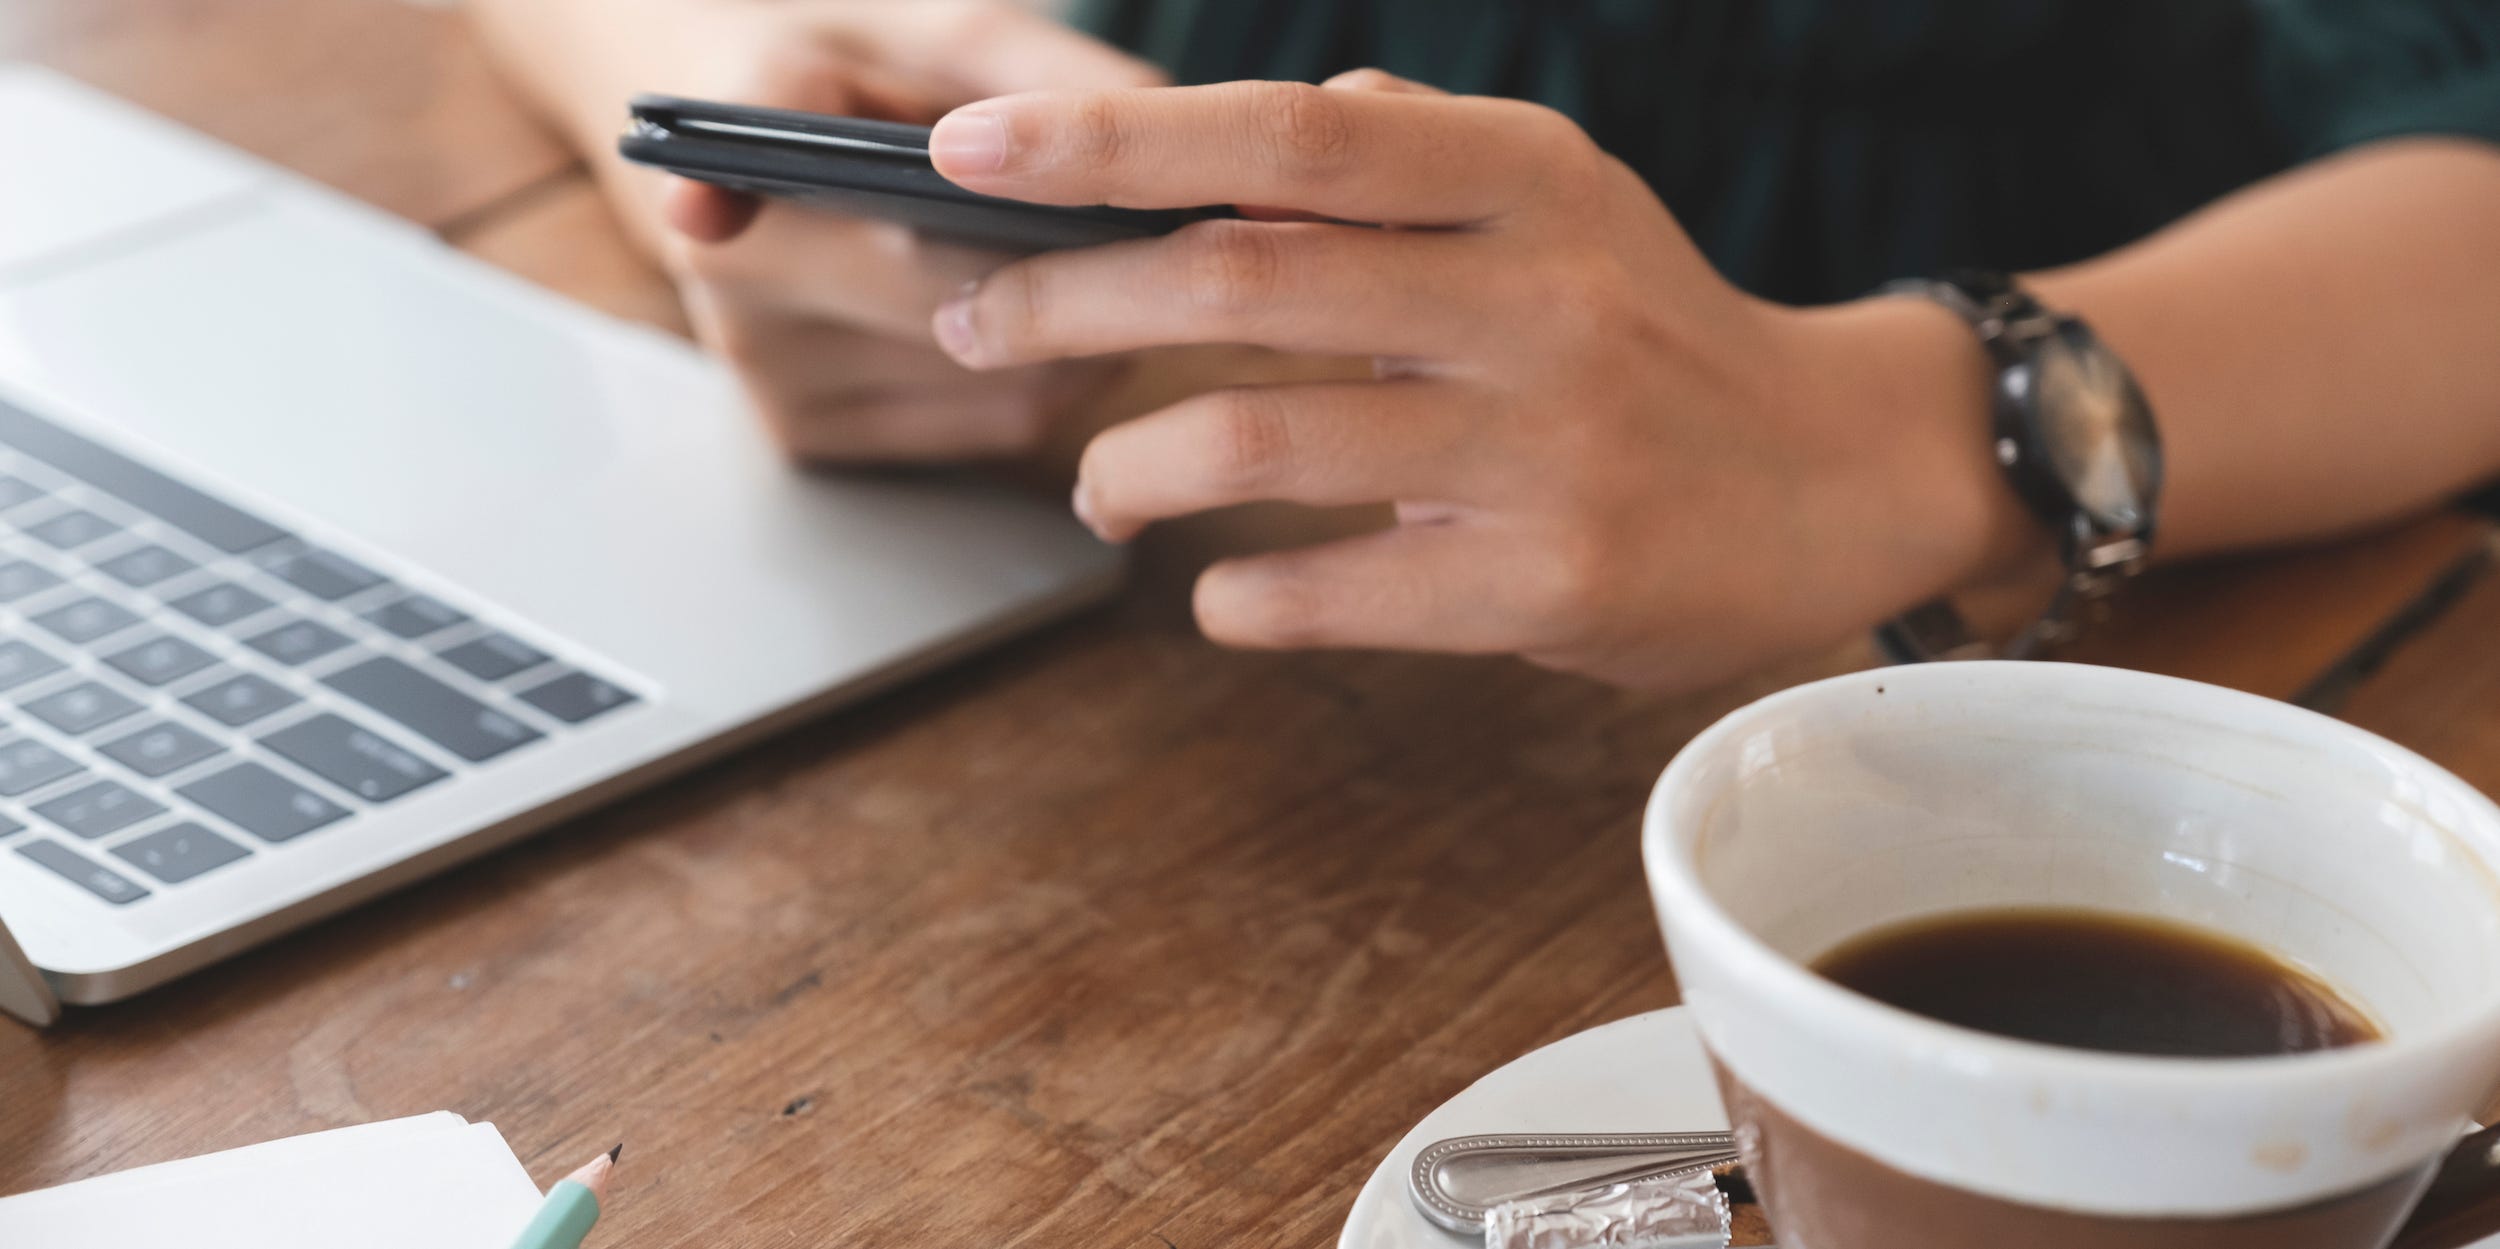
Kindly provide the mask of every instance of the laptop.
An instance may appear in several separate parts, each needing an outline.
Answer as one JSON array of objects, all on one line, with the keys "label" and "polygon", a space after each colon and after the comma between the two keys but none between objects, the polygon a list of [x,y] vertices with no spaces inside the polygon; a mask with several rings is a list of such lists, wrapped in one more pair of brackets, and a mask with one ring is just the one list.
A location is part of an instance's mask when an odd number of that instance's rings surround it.
[{"label": "laptop", "polygon": [[1051,503],[963,479],[816,475],[789,467],[763,439],[724,372],[673,336],[602,316],[461,255],[418,228],[36,67],[0,65],[0,385],[0,1010],[47,1022],[62,1004],[117,1000],[483,851],[783,725],[956,658],[1107,594],[1119,577],[1117,558]]}]

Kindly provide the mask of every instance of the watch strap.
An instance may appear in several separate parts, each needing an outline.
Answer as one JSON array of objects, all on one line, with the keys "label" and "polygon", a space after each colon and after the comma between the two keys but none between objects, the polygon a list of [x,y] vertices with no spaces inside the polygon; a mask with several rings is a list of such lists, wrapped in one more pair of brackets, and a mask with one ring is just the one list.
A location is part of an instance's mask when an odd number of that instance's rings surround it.
[{"label": "watch strap", "polygon": [[1918,296],[1952,311],[1970,326],[1996,373],[1991,382],[1991,434],[1995,459],[2027,509],[2064,542],[2070,540],[2069,521],[2077,506],[2073,494],[2045,465],[2011,398],[2001,390],[2038,341],[2080,323],[2048,309],[2006,274],[1975,270],[1954,270],[1941,277],[1901,279],[1879,288],[1878,294]]},{"label": "watch strap", "polygon": [[[1994,271],[1956,270],[1934,278],[1909,278],[1886,283],[1877,294],[1918,296],[1954,312],[1969,324],[1997,372],[1990,391],[1995,458],[2019,498],[2055,534],[2066,577],[2046,611],[1997,653],[2008,658],[2026,658],[2078,635],[2087,616],[2096,612],[2126,579],[2139,571],[2150,548],[2150,515],[2140,532],[2116,535],[2097,528],[2064,485],[2038,461],[2005,383],[2044,336],[2069,332],[2089,335],[2079,320],[2048,309],[2008,275]],[[1991,653],[1948,600],[1938,599],[1888,620],[1875,631],[1878,647],[1894,662],[1985,657]]]}]

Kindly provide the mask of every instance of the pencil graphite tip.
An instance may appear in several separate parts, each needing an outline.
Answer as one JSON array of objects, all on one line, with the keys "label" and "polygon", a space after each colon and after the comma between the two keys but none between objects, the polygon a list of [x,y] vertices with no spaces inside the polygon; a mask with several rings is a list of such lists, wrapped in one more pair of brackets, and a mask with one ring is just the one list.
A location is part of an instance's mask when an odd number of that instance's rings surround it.
[{"label": "pencil graphite tip", "polygon": [[566,1178],[587,1188],[597,1197],[604,1199],[606,1188],[618,1154],[621,1150],[621,1146],[597,1155]]},{"label": "pencil graphite tip", "polygon": [[611,1164],[615,1163],[619,1160],[623,1146],[623,1142],[619,1142],[606,1154]]}]

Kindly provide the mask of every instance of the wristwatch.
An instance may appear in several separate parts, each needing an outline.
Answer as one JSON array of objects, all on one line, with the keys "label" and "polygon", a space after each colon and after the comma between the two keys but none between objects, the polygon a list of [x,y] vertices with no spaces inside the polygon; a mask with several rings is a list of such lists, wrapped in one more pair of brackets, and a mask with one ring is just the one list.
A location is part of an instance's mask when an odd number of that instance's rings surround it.
[{"label": "wristwatch", "polygon": [[1991,388],[1993,455],[2018,497],[2056,536],[2065,579],[2042,617],[1995,651],[1977,639],[1950,601],[1934,600],[1878,626],[1877,642],[1894,662],[1987,657],[2025,658],[2073,638],[2124,581],[2142,569],[2154,535],[2164,461],[2153,413],[2127,366],[2076,316],[2049,310],[2004,273],[1959,271],[1934,279],[1909,279],[1888,284],[1877,293],[1925,297],[1957,313],[1974,328],[1995,370]]}]

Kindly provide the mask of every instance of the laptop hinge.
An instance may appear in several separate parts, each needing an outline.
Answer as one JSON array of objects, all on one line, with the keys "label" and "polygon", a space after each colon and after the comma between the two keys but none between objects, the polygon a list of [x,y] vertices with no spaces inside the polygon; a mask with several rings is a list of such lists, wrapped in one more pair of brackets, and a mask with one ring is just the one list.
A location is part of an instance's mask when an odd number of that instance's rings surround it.
[{"label": "laptop hinge", "polygon": [[53,1023],[60,1014],[59,1001],[48,983],[37,969],[29,962],[8,930],[4,920],[0,920],[0,1012],[39,1027]]}]

